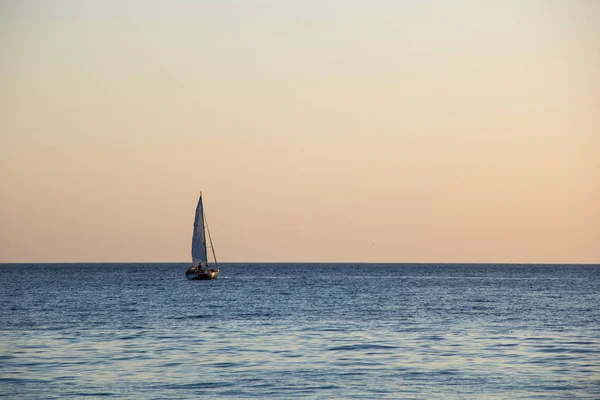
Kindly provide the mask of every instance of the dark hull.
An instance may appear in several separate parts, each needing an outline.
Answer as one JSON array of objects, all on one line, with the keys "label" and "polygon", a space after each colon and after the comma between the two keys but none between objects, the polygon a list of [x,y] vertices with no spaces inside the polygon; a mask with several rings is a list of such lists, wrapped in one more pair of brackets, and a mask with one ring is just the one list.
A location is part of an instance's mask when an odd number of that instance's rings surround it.
[{"label": "dark hull", "polygon": [[189,268],[185,275],[187,279],[190,280],[212,280],[216,279],[219,273],[219,270],[198,271],[194,268]]}]

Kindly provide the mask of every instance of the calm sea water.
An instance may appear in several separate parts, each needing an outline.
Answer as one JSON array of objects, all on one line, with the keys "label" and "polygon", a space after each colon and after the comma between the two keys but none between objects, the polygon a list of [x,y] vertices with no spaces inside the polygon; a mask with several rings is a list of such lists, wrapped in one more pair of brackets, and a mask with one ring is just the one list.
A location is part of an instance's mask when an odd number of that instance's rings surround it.
[{"label": "calm sea water", "polygon": [[600,266],[564,265],[263,264],[224,264],[218,281],[186,281],[184,275],[187,264],[50,264],[46,265],[0,265],[0,394],[13,398],[36,399],[93,397],[150,399],[229,398],[400,398],[431,399],[600,398]]}]

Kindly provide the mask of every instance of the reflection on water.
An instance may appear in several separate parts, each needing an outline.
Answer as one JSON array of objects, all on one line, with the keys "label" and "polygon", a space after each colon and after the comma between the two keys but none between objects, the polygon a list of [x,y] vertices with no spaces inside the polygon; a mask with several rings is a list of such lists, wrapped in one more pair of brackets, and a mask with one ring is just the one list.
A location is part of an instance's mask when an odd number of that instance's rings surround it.
[{"label": "reflection on water", "polygon": [[54,398],[96,396],[123,398],[188,398],[200,395],[217,398],[385,398],[600,398],[600,315],[599,298],[600,268],[580,266],[559,267],[491,266],[430,266],[386,265],[373,267],[373,275],[355,275],[353,266],[325,265],[266,265],[260,277],[241,266],[230,265],[215,282],[187,282],[183,276],[184,266],[155,264],[156,278],[145,282],[130,280],[132,266],[105,265],[86,270],[85,266],[48,266],[54,281],[33,284],[24,266],[2,266],[3,291],[0,395],[23,398]]}]

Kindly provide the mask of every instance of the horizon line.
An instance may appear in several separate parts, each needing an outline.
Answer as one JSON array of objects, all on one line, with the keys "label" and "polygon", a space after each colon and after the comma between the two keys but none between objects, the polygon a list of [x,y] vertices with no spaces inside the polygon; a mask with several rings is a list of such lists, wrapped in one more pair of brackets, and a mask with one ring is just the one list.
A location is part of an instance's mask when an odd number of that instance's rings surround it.
[{"label": "horizon line", "polygon": [[[278,261],[222,261],[217,264],[366,264],[370,265],[377,264],[394,265],[392,264],[403,265],[579,265],[600,266],[600,263],[591,262],[425,262],[421,261],[417,262],[403,261],[402,262],[394,261],[373,262],[367,261]],[[176,261],[80,261],[58,262],[51,261],[37,262],[23,262],[0,262],[0,265],[25,265],[64,264],[74,265],[89,264],[150,264],[189,264],[189,261],[182,262]]]}]

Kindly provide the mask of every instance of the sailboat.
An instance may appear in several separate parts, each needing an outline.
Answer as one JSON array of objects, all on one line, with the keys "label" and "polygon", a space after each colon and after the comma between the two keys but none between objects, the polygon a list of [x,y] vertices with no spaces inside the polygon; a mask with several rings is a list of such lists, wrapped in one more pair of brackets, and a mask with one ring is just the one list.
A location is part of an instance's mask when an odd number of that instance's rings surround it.
[{"label": "sailboat", "polygon": [[[202,193],[200,193],[195,215],[191,252],[192,258],[192,265],[185,273],[187,280],[209,280],[216,279],[220,270],[216,258],[212,241],[206,220],[206,216],[204,212],[202,198]],[[214,265],[209,265],[208,260],[208,248],[212,251]],[[207,235],[209,240],[209,247],[206,241]]]}]

